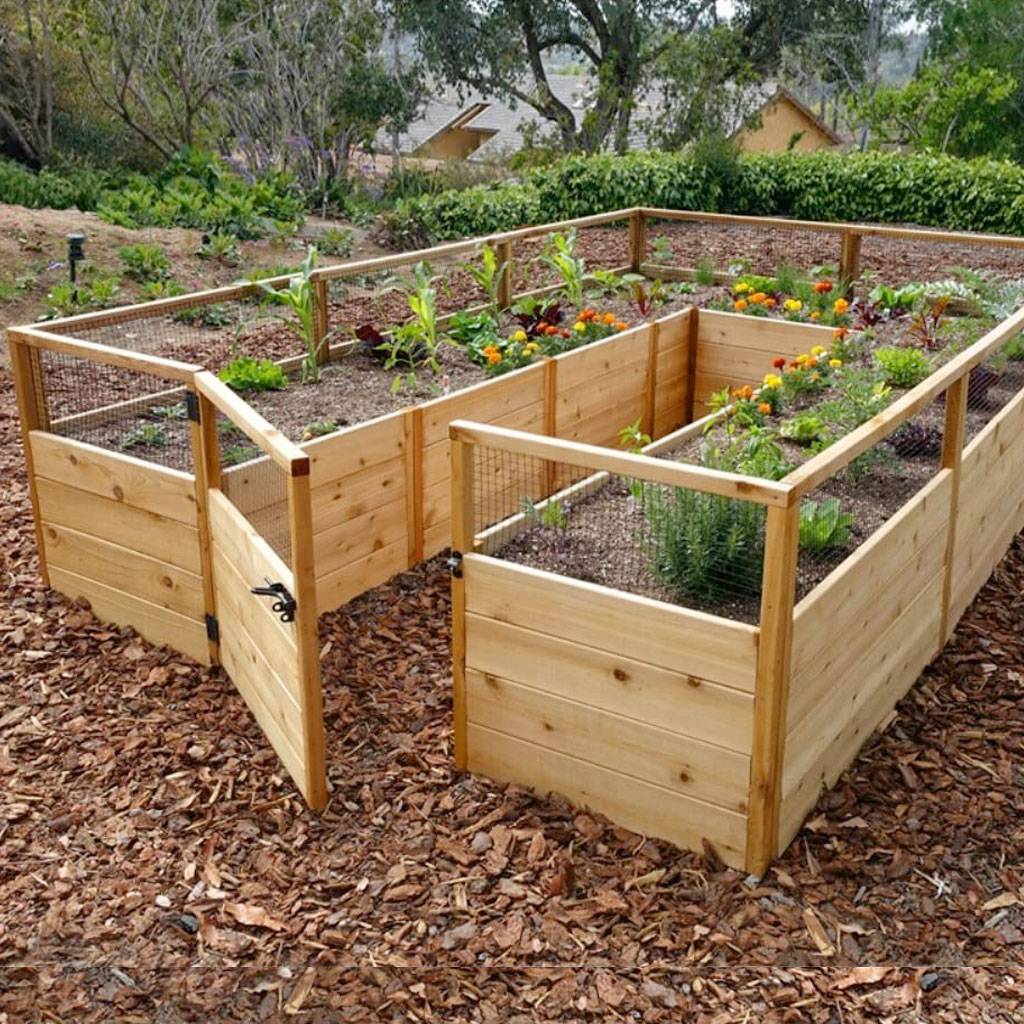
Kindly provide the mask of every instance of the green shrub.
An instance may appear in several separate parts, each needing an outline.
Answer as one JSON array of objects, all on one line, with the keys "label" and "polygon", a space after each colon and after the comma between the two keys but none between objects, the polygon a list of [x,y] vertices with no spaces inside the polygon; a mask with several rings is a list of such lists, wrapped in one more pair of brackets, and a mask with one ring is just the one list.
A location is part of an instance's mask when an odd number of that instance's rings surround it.
[{"label": "green shrub", "polygon": [[395,240],[408,242],[469,236],[638,205],[828,220],[918,224],[952,229],[1024,234],[1024,167],[1016,163],[982,159],[969,161],[933,154],[797,152],[745,154],[727,168],[702,152],[575,155],[552,165],[526,170],[518,181],[403,199],[383,221]]},{"label": "green shrub", "polygon": [[883,347],[876,350],[874,356],[883,373],[885,382],[888,386],[909,389],[914,387],[926,378],[932,370],[931,362],[923,352],[914,348]]},{"label": "green shrub", "polygon": [[159,245],[141,243],[123,246],[117,251],[128,276],[142,283],[161,281],[169,276],[170,262],[163,248]]},{"label": "green shrub", "polygon": [[258,359],[242,356],[235,359],[219,372],[219,378],[231,388],[238,392],[251,391],[280,390],[286,387],[288,382],[286,375],[280,366],[268,359]]}]

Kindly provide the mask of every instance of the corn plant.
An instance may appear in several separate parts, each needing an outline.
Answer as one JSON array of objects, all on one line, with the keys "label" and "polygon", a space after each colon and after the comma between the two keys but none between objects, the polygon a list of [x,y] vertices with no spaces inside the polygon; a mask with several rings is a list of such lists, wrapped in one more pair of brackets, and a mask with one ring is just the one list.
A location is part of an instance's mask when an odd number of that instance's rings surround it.
[{"label": "corn plant", "polygon": [[317,338],[314,293],[312,275],[316,267],[317,251],[316,246],[310,246],[299,273],[290,279],[286,288],[278,288],[264,281],[257,282],[262,291],[276,303],[290,308],[296,319],[280,317],[283,323],[301,338],[305,346],[306,353],[301,366],[301,376],[303,383],[318,383],[320,378],[319,354],[328,341],[328,336]]},{"label": "corn plant", "polygon": [[444,338],[440,331],[438,322],[436,278],[431,272],[429,265],[421,260],[414,268],[414,287],[405,295],[413,317],[392,332],[390,337],[379,346],[385,355],[384,369],[403,368],[404,374],[397,375],[392,385],[392,391],[397,393],[404,384],[415,386],[417,365],[426,363],[434,373],[441,372],[437,356],[438,346]]},{"label": "corn plant", "polygon": [[499,294],[502,280],[506,273],[511,273],[511,260],[506,260],[499,263],[496,250],[488,244],[484,244],[480,252],[480,263],[462,263],[461,268],[467,272],[488,297],[491,310],[496,314],[499,312]]},{"label": "corn plant", "polygon": [[558,232],[551,235],[540,258],[549,268],[561,277],[565,295],[572,304],[579,307],[584,304],[584,279],[586,272],[585,260],[575,254],[576,236],[575,228],[564,234]]}]

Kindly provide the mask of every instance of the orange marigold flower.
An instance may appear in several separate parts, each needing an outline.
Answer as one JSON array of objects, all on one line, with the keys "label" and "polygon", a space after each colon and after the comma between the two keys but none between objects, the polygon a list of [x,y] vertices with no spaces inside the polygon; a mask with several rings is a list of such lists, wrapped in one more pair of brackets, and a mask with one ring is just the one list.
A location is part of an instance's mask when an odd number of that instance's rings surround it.
[{"label": "orange marigold flower", "polygon": [[502,361],[502,357],[501,353],[495,350],[488,353],[488,363],[491,365],[496,365]]},{"label": "orange marigold flower", "polygon": [[603,317],[603,322],[607,325],[611,325],[615,323],[615,318],[613,314],[609,313],[605,313]]},{"label": "orange marigold flower", "polygon": [[821,280],[815,283],[813,290],[819,294],[823,294],[831,291],[834,286],[832,281],[825,279],[826,280]]},{"label": "orange marigold flower", "polygon": [[562,328],[559,333],[561,337],[566,338],[570,338],[570,330]]},{"label": "orange marigold flower", "polygon": [[772,361],[772,366],[778,369],[785,367],[787,361],[786,361],[785,357],[779,357]]},{"label": "orange marigold flower", "polygon": [[758,405],[758,411],[762,414],[767,415],[771,413],[772,409],[771,404],[763,402]]},{"label": "orange marigold flower", "polygon": [[845,314],[849,308],[849,302],[844,298],[839,298],[834,301],[833,309],[836,314]]},{"label": "orange marigold flower", "polygon": [[758,304],[763,303],[768,297],[765,292],[758,291],[750,296],[749,301],[753,303]]},{"label": "orange marigold flower", "polygon": [[546,335],[551,336],[557,335],[559,330],[558,328],[550,324],[545,331]]},{"label": "orange marigold flower", "polygon": [[621,331],[626,330],[628,325],[623,321],[620,320],[615,322],[614,326],[617,331]]},{"label": "orange marigold flower", "polygon": [[848,333],[848,329],[840,327],[841,328],[836,328],[833,332],[833,338],[838,340],[845,338]]},{"label": "orange marigold flower", "polygon": [[773,309],[777,305],[776,301],[773,297],[769,296],[764,300],[763,305],[768,309]]},{"label": "orange marigold flower", "polygon": [[734,308],[738,311],[745,310],[748,306],[747,300],[743,299],[739,299],[734,302]]}]

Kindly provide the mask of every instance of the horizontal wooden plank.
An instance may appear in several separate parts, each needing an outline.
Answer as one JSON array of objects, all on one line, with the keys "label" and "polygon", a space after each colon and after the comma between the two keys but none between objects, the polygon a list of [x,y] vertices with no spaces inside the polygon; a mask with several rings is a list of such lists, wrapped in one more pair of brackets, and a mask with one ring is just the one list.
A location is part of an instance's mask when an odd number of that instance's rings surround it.
[{"label": "horizontal wooden plank", "polygon": [[315,534],[313,539],[315,572],[318,579],[328,575],[372,553],[406,538],[407,522],[406,502],[402,499],[379,507],[363,515],[347,519],[336,525]]},{"label": "horizontal wooden plank", "polygon": [[35,473],[39,476],[193,526],[198,526],[194,475],[153,464],[124,454],[111,452],[74,440],[38,431],[31,431],[29,437]]},{"label": "horizontal wooden plank", "polygon": [[466,666],[490,675],[521,683],[567,699],[576,699],[613,714],[638,719],[675,733],[748,755],[751,749],[753,696],[670,668],[664,668],[550,635],[470,613],[466,617]]},{"label": "horizontal wooden plank", "polygon": [[317,578],[317,605],[321,614],[339,607],[368,590],[385,582],[398,573],[408,568],[408,548],[404,539],[375,551],[341,568]]},{"label": "horizontal wooden plank", "polygon": [[521,408],[542,401],[544,397],[544,368],[541,362],[478,384],[451,395],[436,399],[422,404],[423,422],[423,442],[425,447],[447,439],[449,425],[453,420],[466,419],[484,422],[492,422]]},{"label": "horizontal wooden plank", "polygon": [[829,697],[821,701],[787,739],[780,832],[783,847],[794,836],[807,812],[813,807],[822,788],[833,785],[875,728],[906,693],[938,649],[944,576],[940,572],[922,589],[917,599],[866,648],[857,664],[841,678],[834,679]]},{"label": "horizontal wooden plank", "polygon": [[205,611],[202,583],[200,576],[133,550],[67,527],[44,521],[42,527],[47,564],[51,567],[59,567],[87,579],[92,579],[189,618],[202,622]]},{"label": "horizontal wooden plank", "polygon": [[569,699],[487,673],[468,669],[466,676],[468,722],[631,776],[745,815],[750,768],[749,756],[674,733],[636,718],[629,718],[588,705],[579,699]]},{"label": "horizontal wooden plank", "polygon": [[102,540],[129,545],[140,553],[152,555],[188,572],[200,574],[201,566],[198,529],[194,526],[87,491],[41,477],[36,477],[36,486],[40,518],[50,523],[79,530]]},{"label": "horizontal wooden plank", "polygon": [[469,770],[503,781],[531,787],[540,794],[557,793],[579,806],[604,814],[621,826],[645,835],[662,838],[685,848],[700,850],[704,839],[711,843],[725,862],[738,868],[743,867],[746,826],[746,817],[670,790],[546,748],[470,723],[467,728],[468,760]]},{"label": "horizontal wooden plank", "polygon": [[57,567],[50,569],[50,581],[53,588],[71,598],[87,600],[98,620],[122,626],[130,626],[146,640],[155,645],[165,645],[203,664],[209,664],[209,647],[204,624],[197,621],[141,599],[136,596]]},{"label": "horizontal wooden plank", "polygon": [[603,650],[612,647],[611,653],[752,692],[754,687],[757,634],[756,628],[584,582],[562,578],[549,573],[479,555],[467,554],[462,562],[468,612]]},{"label": "horizontal wooden plank", "polygon": [[589,382],[602,377],[620,367],[640,361],[646,363],[649,347],[650,325],[644,324],[563,354],[557,357],[558,365],[558,384],[560,397],[584,386]]},{"label": "horizontal wooden plank", "polygon": [[338,481],[377,465],[403,459],[405,454],[405,411],[401,410],[342,430],[325,437],[307,442],[301,446],[310,459],[310,485],[313,489],[334,484]]},{"label": "horizontal wooden plank", "polygon": [[751,349],[765,353],[769,367],[772,357],[781,356],[794,357],[817,345],[828,348],[832,342],[834,328],[813,324],[795,322],[773,317],[758,317],[737,313],[700,309],[698,325],[698,346],[720,345],[725,347]]}]

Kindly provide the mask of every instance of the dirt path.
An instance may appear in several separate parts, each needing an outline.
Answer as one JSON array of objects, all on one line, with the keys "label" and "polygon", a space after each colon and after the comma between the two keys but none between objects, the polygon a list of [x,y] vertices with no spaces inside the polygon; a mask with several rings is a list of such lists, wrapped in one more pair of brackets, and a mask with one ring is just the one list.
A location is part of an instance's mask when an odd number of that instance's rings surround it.
[{"label": "dirt path", "polygon": [[307,813],[242,702],[224,678],[104,625],[39,585],[10,386],[0,388],[0,470],[5,481],[0,564],[0,1021],[462,1021],[613,1020],[738,1022],[995,1021],[1018,1019],[1024,987],[1022,743],[1024,739],[1024,540],[1019,540],[942,655],[814,815],[791,848],[760,884],[709,860],[630,833],[563,804],[452,772],[447,577],[436,562],[406,574],[326,618],[324,667],[332,801],[324,816]]}]

